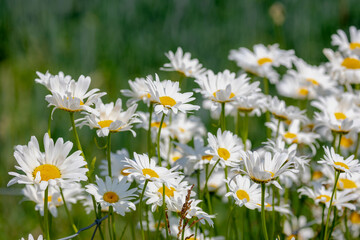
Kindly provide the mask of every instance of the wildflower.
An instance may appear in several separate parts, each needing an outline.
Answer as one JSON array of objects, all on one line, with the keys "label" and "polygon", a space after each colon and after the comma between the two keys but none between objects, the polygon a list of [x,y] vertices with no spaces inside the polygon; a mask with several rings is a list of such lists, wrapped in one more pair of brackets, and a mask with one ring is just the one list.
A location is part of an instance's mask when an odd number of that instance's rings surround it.
[{"label": "wildflower", "polygon": [[88,180],[85,173],[89,170],[83,166],[87,164],[81,155],[81,151],[77,151],[69,156],[68,155],[73,145],[72,143],[68,141],[64,143],[63,139],[59,138],[55,143],[46,133],[44,136],[44,145],[45,151],[44,153],[40,152],[39,145],[36,137],[32,136],[30,141],[27,146],[23,146],[19,145],[15,147],[15,151],[14,156],[19,165],[15,167],[25,174],[21,174],[14,172],[9,172],[9,174],[15,177],[9,181],[8,186],[9,186],[15,183],[24,184],[39,184],[41,190],[45,190],[48,186],[54,186],[56,185],[65,188],[70,187],[71,183]]},{"label": "wildflower", "polygon": [[248,49],[244,48],[240,48],[237,50],[231,50],[228,58],[236,62],[238,66],[242,68],[246,71],[261,77],[268,78],[272,83],[276,83],[278,80],[278,73],[272,67],[278,67],[282,65],[290,69],[292,63],[295,59],[294,50],[287,50],[289,51],[279,49],[279,45],[277,44],[270,45],[267,47],[261,44],[258,44],[253,46],[254,52],[252,52]]},{"label": "wildflower", "polygon": [[179,141],[179,142],[184,144],[188,142],[195,136],[201,136],[205,135],[206,130],[200,118],[193,116],[187,117],[185,113],[181,113],[177,115],[177,117],[173,119],[169,127],[172,139]]},{"label": "wildflower", "polygon": [[332,42],[330,43],[334,46],[338,46],[339,50],[345,54],[347,55],[354,54],[360,55],[360,30],[356,29],[356,27],[352,26],[351,26],[349,30],[350,32],[350,38],[348,39],[344,31],[343,30],[339,30],[338,29],[337,34],[334,34],[331,36]]},{"label": "wildflower", "polygon": [[113,102],[105,104],[99,98],[96,103],[94,111],[91,113],[85,113],[86,115],[85,117],[77,120],[78,126],[88,125],[91,128],[97,128],[97,135],[100,137],[104,137],[109,135],[109,133],[112,133],[124,131],[130,131],[135,138],[136,134],[132,129],[133,123],[139,123],[138,116],[135,112],[138,104],[134,104],[125,111],[123,111],[122,106],[122,100],[118,99],[115,104],[115,106]]},{"label": "wildflower", "polygon": [[150,101],[151,95],[150,95],[148,87],[146,83],[146,79],[144,78],[135,78],[134,82],[130,80],[128,82],[131,90],[125,89],[120,91],[123,95],[131,98],[127,101],[126,105],[129,107],[141,100],[146,104],[150,103]]},{"label": "wildflower", "polygon": [[194,94],[192,92],[180,93],[179,82],[173,82],[169,80],[164,80],[166,81],[161,82],[157,74],[155,76],[155,81],[148,77],[146,82],[149,88],[149,92],[151,96],[150,100],[154,102],[155,104],[154,112],[158,114],[158,113],[163,112],[164,114],[168,114],[170,110],[176,114],[179,111],[185,113],[193,110],[197,110],[201,107],[195,105],[187,104],[196,98],[190,97]]},{"label": "wildflower", "polygon": [[315,234],[313,230],[310,225],[307,224],[307,220],[305,216],[299,216],[299,218],[292,216],[290,219],[285,221],[283,228],[284,233],[287,237],[287,239],[291,239],[293,237],[296,239],[313,239]]},{"label": "wildflower", "polygon": [[258,184],[255,183],[251,184],[249,179],[244,176],[238,175],[232,179],[228,179],[227,181],[229,186],[230,192],[226,193],[225,197],[232,196],[234,199],[236,204],[240,206],[240,207],[244,205],[248,208],[251,209],[255,209],[260,207],[261,199],[261,190]]},{"label": "wildflower", "polygon": [[198,59],[191,59],[191,54],[187,52],[183,53],[182,47],[178,47],[176,52],[174,54],[171,50],[167,53],[165,53],[166,57],[170,60],[170,63],[166,63],[162,68],[159,68],[164,71],[176,71],[185,76],[186,77],[192,77],[194,78],[202,74],[202,73],[207,70],[199,63]]},{"label": "wildflower", "polygon": [[359,160],[355,159],[353,154],[346,159],[335,152],[334,148],[324,147],[325,153],[324,158],[317,162],[320,164],[324,163],[325,164],[332,166],[335,170],[341,173],[345,173],[350,175],[354,173],[360,173],[360,167]]},{"label": "wildflower", "polygon": [[109,176],[107,176],[105,182],[100,178],[96,177],[96,184],[90,184],[86,186],[86,191],[95,197],[96,202],[100,203],[102,207],[106,207],[113,206],[115,212],[123,216],[131,209],[135,210],[136,208],[135,204],[130,201],[136,197],[134,193],[137,189],[129,189],[131,184],[127,182],[126,177],[120,180],[116,178],[112,180]]},{"label": "wildflower", "polygon": [[276,96],[272,98],[269,96],[268,100],[267,109],[273,114],[275,118],[280,120],[282,121],[286,121],[290,120],[291,121],[295,119],[298,119],[302,122],[306,121],[305,113],[306,111],[305,110],[301,110],[298,108],[294,106],[286,106],[285,102],[283,100],[279,100]]},{"label": "wildflower", "polygon": [[77,82],[73,80],[68,81],[69,79],[65,77],[56,77],[52,78],[49,82],[49,90],[52,92],[44,98],[48,101],[49,105],[55,107],[53,111],[58,108],[70,112],[74,112],[85,111],[92,112],[92,108],[90,106],[94,104],[98,99],[107,93],[98,93],[99,89],[93,89],[87,92],[91,81],[90,77],[86,77],[81,75]]},{"label": "wildflower", "polygon": [[[57,75],[53,75],[48,72],[48,70],[45,74],[41,74],[43,73],[37,71],[36,74],[37,74],[39,78],[35,79],[35,82],[45,86],[50,92],[51,90],[51,88],[50,81],[54,81],[68,83],[72,80],[72,77],[70,75],[66,75],[62,72],[60,71]],[[52,80],[53,79],[55,80]]]},{"label": "wildflower", "polygon": [[221,132],[221,129],[218,129],[217,136],[215,136],[208,132],[208,140],[211,150],[208,151],[207,154],[214,156],[213,159],[214,161],[221,160],[220,163],[223,166],[238,166],[241,159],[240,152],[243,148],[243,145],[240,139],[235,135],[229,131]]}]

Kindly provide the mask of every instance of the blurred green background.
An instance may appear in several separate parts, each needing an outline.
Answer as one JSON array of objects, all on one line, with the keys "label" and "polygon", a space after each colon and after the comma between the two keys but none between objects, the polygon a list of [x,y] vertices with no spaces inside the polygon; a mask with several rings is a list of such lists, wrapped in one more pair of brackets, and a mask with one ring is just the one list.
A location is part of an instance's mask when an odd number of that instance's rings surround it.
[{"label": "blurred green background", "polygon": [[[348,27],[352,25],[360,28],[360,9],[358,0],[289,0],[277,1],[255,0],[203,0],[199,1],[181,0],[156,1],[152,0],[125,0],[90,1],[80,0],[42,1],[0,0],[0,167],[0,239],[17,239],[31,232],[37,235],[40,231],[33,203],[27,202],[18,204],[22,198],[18,193],[22,186],[16,185],[7,190],[6,185],[10,178],[7,172],[14,171],[15,160],[13,156],[13,147],[18,144],[25,145],[33,134],[42,142],[42,137],[46,131],[49,110],[44,99],[47,91],[44,87],[35,83],[36,71],[56,73],[61,70],[77,79],[80,74],[92,76],[92,85],[109,94],[103,98],[106,102],[116,100],[120,95],[119,89],[128,88],[127,80],[156,73],[160,73],[161,78],[176,79],[177,75],[166,72],[160,72],[159,68],[168,61],[163,53],[171,50],[175,51],[178,46],[189,52],[205,66],[217,72],[227,68],[233,71],[238,70],[235,64],[227,59],[230,50],[243,46],[250,48],[257,43],[271,44],[279,42],[281,47],[287,49],[295,49],[297,55],[313,65],[325,61],[322,49],[330,46],[330,36],[340,28],[348,32]],[[130,151],[145,151],[146,143],[139,139],[145,134],[139,130],[140,137],[135,139],[128,132],[115,135],[113,150],[128,147]],[[68,114],[59,110],[54,113],[53,136],[73,141]],[[94,133],[85,127],[79,131],[87,155],[103,159],[103,152],[94,147]],[[71,232],[65,221],[66,217],[62,211],[56,222],[56,236],[63,236]],[[93,220],[80,214],[75,221],[82,226],[89,224]],[[256,126],[253,126],[249,136],[254,135]],[[74,211],[83,212],[79,209]]]}]

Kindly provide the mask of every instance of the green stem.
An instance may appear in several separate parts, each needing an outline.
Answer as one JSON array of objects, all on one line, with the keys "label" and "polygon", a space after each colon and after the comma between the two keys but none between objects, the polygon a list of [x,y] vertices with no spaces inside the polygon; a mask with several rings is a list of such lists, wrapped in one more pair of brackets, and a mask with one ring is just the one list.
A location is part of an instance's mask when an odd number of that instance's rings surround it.
[{"label": "green stem", "polygon": [[248,136],[248,132],[249,118],[248,113],[245,113],[245,115],[243,119],[243,129],[242,133],[241,137],[242,135],[242,140],[244,145],[244,149],[246,152],[247,148],[246,143]]},{"label": "green stem", "polygon": [[[267,78],[263,78],[264,89],[264,93],[265,95],[269,95],[269,83]],[[270,122],[270,112],[268,111],[267,110],[265,114],[266,120],[266,122]],[[267,128],[267,138],[270,139],[271,137],[271,129],[269,128]]]},{"label": "green stem", "polygon": [[50,237],[49,218],[48,203],[48,193],[49,187],[47,187],[45,191],[44,202],[44,217],[45,233],[46,239],[48,240],[52,239]]},{"label": "green stem", "polygon": [[50,139],[51,137],[51,126],[52,116],[52,112],[53,108],[51,106],[48,120],[48,132],[47,130],[49,137]]},{"label": "green stem", "polygon": [[342,135],[343,134],[339,133],[339,137],[337,149],[337,153],[340,154],[341,141]]},{"label": "green stem", "polygon": [[226,232],[226,234],[225,239],[229,239],[229,231],[231,223],[232,219],[233,221],[232,214],[235,207],[235,201],[234,204],[231,206],[230,211],[230,215],[228,217]]},{"label": "green stem", "polygon": [[324,219],[325,209],[326,205],[324,204],[323,203],[322,209],[322,213],[321,224],[320,235],[320,239],[322,239],[323,233],[324,223]]},{"label": "green stem", "polygon": [[76,226],[73,221],[72,217],[68,208],[67,205],[63,192],[62,188],[60,186],[59,190],[60,188],[60,193],[62,198],[64,207],[67,215],[68,217],[68,219],[75,233],[79,231],[78,230]]},{"label": "green stem", "polygon": [[109,206],[109,215],[110,215],[108,219],[108,226],[109,236],[110,240],[113,240],[112,226],[111,221],[111,217],[113,213],[113,206]]},{"label": "green stem", "polygon": [[143,198],[148,182],[148,178],[145,182],[142,192],[140,196],[139,208],[140,216],[140,224],[142,239],[145,240],[145,235],[143,227],[142,218],[142,212]]},{"label": "green stem", "polygon": [[241,135],[240,131],[241,127],[240,124],[241,124],[240,117],[241,119],[240,110],[237,110],[236,120],[235,127],[235,135],[236,133],[239,137]]},{"label": "green stem", "polygon": [[160,148],[160,139],[161,131],[165,116],[165,113],[163,113],[160,124],[157,137],[157,146],[158,162],[161,167],[162,165],[161,161]]},{"label": "green stem", "polygon": [[210,195],[208,188],[208,179],[207,177],[208,173],[208,169],[209,165],[207,163],[205,166],[205,173],[206,179],[204,191],[205,191],[207,203],[210,215],[211,213],[212,215],[212,205]]},{"label": "green stem", "polygon": [[112,178],[112,174],[111,153],[111,134],[110,131],[107,137],[107,149],[106,153],[108,166],[108,174],[110,178]]},{"label": "green stem", "polygon": [[148,125],[147,140],[147,146],[148,150],[149,160],[149,162],[152,156],[152,148],[151,131],[152,118],[153,110],[153,104],[151,101],[149,108],[149,121]]},{"label": "green stem", "polygon": [[266,226],[265,211],[265,207],[264,209],[265,203],[265,183],[261,183],[261,192],[262,190],[261,197],[261,213],[262,225],[263,233],[265,240],[269,240],[268,237]]},{"label": "green stem", "polygon": [[348,226],[347,212],[347,208],[345,208],[344,215],[345,232],[345,234],[346,240],[351,240],[351,238]]},{"label": "green stem", "polygon": [[120,240],[122,240],[128,225],[130,221],[126,221],[126,224],[120,236]]},{"label": "green stem", "polygon": [[324,240],[327,240],[328,238],[328,225],[331,213],[332,207],[333,198],[335,194],[337,186],[337,184],[340,174],[340,172],[336,171],[335,172],[335,181],[332,194],[331,197],[328,211],[326,223],[325,227]]},{"label": "green stem", "polygon": [[220,121],[220,125],[222,132],[224,132],[226,128],[226,124],[225,113],[225,102],[224,102],[222,103],[221,104],[221,112]]},{"label": "green stem", "polygon": [[82,157],[83,155],[85,162],[86,160],[86,159],[82,148],[78,134],[76,128],[74,118],[74,112],[70,112],[70,117],[73,130],[75,139],[78,149],[79,150],[81,151]]},{"label": "green stem", "polygon": [[360,144],[360,133],[358,133],[357,138],[357,143],[356,148],[354,154],[355,159],[357,159],[358,152]]},{"label": "green stem", "polygon": [[269,239],[274,239],[275,231],[275,212],[276,214],[275,209],[275,187],[276,186],[272,185],[272,231],[271,238]]}]

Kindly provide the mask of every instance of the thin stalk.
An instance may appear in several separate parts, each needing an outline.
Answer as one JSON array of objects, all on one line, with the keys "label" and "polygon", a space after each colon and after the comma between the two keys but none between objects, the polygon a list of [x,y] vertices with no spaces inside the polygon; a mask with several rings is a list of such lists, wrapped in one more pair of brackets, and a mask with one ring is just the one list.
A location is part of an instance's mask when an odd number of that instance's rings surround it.
[{"label": "thin stalk", "polygon": [[86,161],[86,159],[82,148],[78,134],[76,128],[74,118],[74,112],[70,112],[70,118],[74,134],[75,140],[79,151],[80,149],[82,156],[83,156],[85,161]]},{"label": "thin stalk", "polygon": [[73,219],[67,206],[67,205],[63,192],[61,186],[60,188],[60,192],[63,202],[64,207],[67,215],[68,217],[68,219],[75,233],[79,232],[78,231],[77,227],[76,226],[73,221]]},{"label": "thin stalk", "polygon": [[[265,95],[269,95],[269,83],[267,78],[263,78],[264,89],[264,93]],[[268,111],[267,110],[265,114],[266,120],[266,122],[270,122],[270,112]],[[269,128],[267,128],[267,138],[270,139],[271,137],[271,129]]]},{"label": "thin stalk", "polygon": [[151,131],[152,118],[153,110],[153,104],[151,101],[149,108],[149,121],[148,125],[147,140],[147,147],[149,158],[149,162],[152,156],[152,148]]},{"label": "thin stalk", "polygon": [[231,206],[230,211],[230,215],[228,217],[226,232],[226,236],[225,237],[226,240],[229,239],[229,230],[231,223],[232,219],[233,221],[232,214],[232,213],[235,207],[235,203]]},{"label": "thin stalk", "polygon": [[145,205],[145,211],[146,223],[147,229],[146,233],[147,235],[147,239],[150,239],[150,234],[149,219],[149,213],[148,215],[149,210],[149,206],[147,205]]},{"label": "thin stalk", "polygon": [[351,240],[351,238],[348,226],[347,212],[347,208],[345,208],[344,215],[345,232],[345,234],[346,240]]},{"label": "thin stalk", "polygon": [[110,240],[113,240],[112,226],[111,221],[111,216],[113,213],[113,206],[109,206],[109,211],[108,226],[109,236]]},{"label": "thin stalk", "polygon": [[112,177],[111,156],[111,133],[109,132],[107,139],[107,149],[106,154],[108,166],[108,174],[110,178]]},{"label": "thin stalk", "polygon": [[165,116],[165,113],[163,113],[160,124],[157,137],[157,146],[158,162],[160,166],[162,166],[160,152],[160,139],[161,131]]},{"label": "thin stalk", "polygon": [[341,141],[342,135],[343,134],[339,133],[339,137],[337,149],[337,153],[340,154]]},{"label": "thin stalk", "polygon": [[53,108],[51,106],[48,120],[48,131],[47,131],[50,138],[51,138],[51,126],[52,116],[52,112]]},{"label": "thin stalk", "polygon": [[337,186],[337,184],[340,174],[340,172],[336,171],[335,172],[335,181],[333,190],[330,201],[327,217],[325,228],[324,239],[325,240],[329,239],[328,238],[328,225],[331,213],[332,207],[333,198],[335,194]]},{"label": "thin stalk", "polygon": [[236,133],[239,137],[241,135],[240,131],[241,127],[240,125],[241,123],[240,119],[241,117],[240,112],[238,109],[237,112],[235,126],[235,135]]},{"label": "thin stalk", "polygon": [[[209,211],[210,214],[212,214],[212,205],[209,192],[207,182],[208,184],[207,180],[206,181],[205,183],[205,187],[204,189],[205,193],[203,194],[206,194],[206,198]],[[205,166],[205,173],[206,179],[207,179],[208,179],[207,177],[208,173],[208,169],[209,165],[207,163]]]},{"label": "thin stalk", "polygon": [[241,135],[244,146],[244,149],[246,152],[247,148],[246,143],[248,136],[248,132],[249,118],[248,113],[245,113],[245,115],[243,119],[243,128],[242,135]]},{"label": "thin stalk", "polygon": [[225,110],[225,102],[221,103],[221,109],[220,124],[221,130],[222,132],[225,131],[226,127]]},{"label": "thin stalk", "polygon": [[130,221],[126,221],[126,224],[120,236],[120,240],[122,240],[128,225]]},{"label": "thin stalk", "polygon": [[265,210],[264,205],[265,207],[265,183],[261,183],[261,192],[262,190],[261,197],[261,213],[262,225],[263,233],[265,240],[269,240],[266,227]]},{"label": "thin stalk", "polygon": [[275,231],[275,212],[276,214],[275,209],[275,187],[276,186],[272,185],[272,231],[271,238],[269,239],[274,239]]},{"label": "thin stalk", "polygon": [[322,239],[323,233],[324,223],[324,219],[325,209],[326,205],[324,204],[323,203],[322,209],[322,213],[321,224],[320,235],[320,239]]},{"label": "thin stalk", "polygon": [[142,218],[142,211],[143,199],[144,193],[146,189],[148,182],[148,178],[145,182],[142,192],[140,196],[139,208],[140,216],[140,224],[142,239],[145,240],[145,236],[143,227]]},{"label": "thin stalk", "polygon": [[49,240],[51,239],[50,236],[49,218],[48,203],[48,188],[50,187],[47,187],[45,191],[44,202],[44,217],[45,233],[46,239]]}]

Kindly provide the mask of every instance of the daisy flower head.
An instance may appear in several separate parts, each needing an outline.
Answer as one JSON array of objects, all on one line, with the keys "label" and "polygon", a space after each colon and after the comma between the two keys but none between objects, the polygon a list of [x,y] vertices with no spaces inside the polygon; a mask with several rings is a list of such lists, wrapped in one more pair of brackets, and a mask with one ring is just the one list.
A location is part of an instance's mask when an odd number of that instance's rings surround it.
[{"label": "daisy flower head", "polygon": [[259,82],[250,83],[248,78],[246,74],[243,74],[238,77],[233,73],[228,70],[215,74],[210,70],[204,74],[200,76],[195,80],[201,88],[196,91],[201,92],[204,98],[212,100],[214,102],[221,103],[232,102],[237,98],[241,96],[246,96],[251,94],[249,93],[260,92]]},{"label": "daisy flower head", "polygon": [[54,143],[47,133],[44,136],[44,145],[45,153],[40,152],[39,144],[36,137],[32,136],[30,142],[26,145],[23,146],[19,145],[15,147],[14,156],[19,165],[15,168],[23,172],[23,174],[15,172],[9,172],[9,174],[15,177],[9,181],[8,186],[12,185],[16,183],[23,184],[39,184],[40,190],[44,190],[49,186],[59,186],[63,188],[71,187],[72,183],[87,180],[86,173],[88,170],[85,166],[87,163],[81,155],[81,151],[77,151],[68,156],[74,144],[69,141],[65,142],[61,137]]},{"label": "daisy flower head", "polygon": [[166,57],[170,60],[170,63],[163,64],[165,65],[159,69],[165,71],[176,71],[180,73],[182,75],[186,77],[192,77],[194,78],[200,75],[206,71],[206,69],[200,64],[198,59],[191,59],[191,53],[187,52],[184,53],[181,47],[178,47],[176,52],[174,54],[171,50],[167,53],[165,53]]},{"label": "daisy flower head", "polygon": [[113,206],[115,212],[123,216],[125,215],[125,213],[136,209],[135,204],[131,202],[136,196],[135,194],[136,188],[130,189],[130,183],[127,182],[126,178],[120,179],[116,178],[112,180],[108,175],[104,181],[100,178],[96,176],[96,184],[90,184],[85,186],[87,192],[95,197],[96,202],[100,203],[102,207],[106,207]]},{"label": "daisy flower head", "polygon": [[261,93],[251,93],[250,95],[246,96],[242,96],[231,103],[232,108],[231,115],[236,116],[238,112],[242,115],[248,114],[248,115],[252,116],[257,115],[255,116],[260,116],[262,112],[266,112],[266,103],[267,99],[265,95]]},{"label": "daisy flower head", "polygon": [[328,208],[329,207],[332,193],[332,191],[327,189],[318,182],[313,182],[313,189],[308,187],[303,187],[297,190],[302,197],[304,195],[310,198],[312,198],[317,205],[321,204],[325,204]]},{"label": "daisy flower head", "polygon": [[133,124],[140,122],[138,118],[138,114],[135,113],[138,105],[134,104],[125,111],[122,108],[122,101],[119,97],[116,102],[117,103],[112,102],[105,105],[100,99],[97,100],[94,111],[90,113],[84,113],[87,115],[83,118],[77,120],[78,126],[82,127],[83,125],[87,125],[91,128],[95,128],[98,136],[101,137],[105,137],[109,135],[109,133],[113,133],[125,131],[129,131],[133,134],[134,138],[136,135],[135,131],[132,130]]},{"label": "daisy flower head", "polygon": [[[27,240],[35,240],[32,234],[29,234]],[[41,235],[40,234],[36,240],[43,240],[43,236]],[[21,240],[26,240],[23,238],[21,238]]]},{"label": "daisy flower head", "polygon": [[187,103],[194,100],[195,98],[190,96],[194,95],[192,92],[180,93],[179,82],[173,82],[169,80],[165,80],[161,82],[157,74],[155,74],[155,81],[148,77],[147,78],[146,82],[148,86],[150,95],[151,96],[150,101],[154,102],[155,104],[154,112],[157,114],[161,112],[168,114],[170,110],[176,114],[178,113],[178,111],[185,113],[189,111],[197,110],[201,107]]},{"label": "daisy flower head", "polygon": [[52,92],[44,98],[49,102],[49,106],[54,106],[54,110],[58,108],[70,112],[74,112],[85,111],[92,112],[92,108],[90,106],[94,104],[98,99],[107,93],[99,93],[99,89],[93,89],[88,91],[92,78],[81,75],[77,81],[73,80],[68,81],[70,80],[66,77],[56,76],[50,79],[49,84],[49,90]]},{"label": "daisy flower head", "polygon": [[337,171],[341,173],[345,173],[350,175],[356,173],[360,173],[360,167],[359,160],[355,159],[353,154],[346,159],[335,152],[334,148],[324,147],[325,154],[323,159],[322,159],[317,163],[321,164],[323,163],[331,166]]},{"label": "daisy flower head", "polygon": [[209,145],[211,149],[206,154],[213,156],[213,160],[216,161],[220,159],[220,164],[224,167],[225,165],[235,167],[239,165],[241,158],[240,152],[243,148],[243,145],[240,139],[230,131],[226,131],[222,132],[219,128],[216,136],[208,132],[208,139]]},{"label": "daisy flower head", "polygon": [[256,183],[252,183],[251,185],[250,179],[245,176],[237,175],[233,179],[229,180],[227,180],[229,186],[230,192],[226,193],[225,197],[232,196],[234,199],[236,204],[240,206],[240,207],[244,205],[248,208],[251,209],[255,209],[260,207],[258,203],[261,203],[261,190],[258,184]]},{"label": "daisy flower head", "polygon": [[[130,173],[124,172],[130,167],[127,167],[127,163],[126,158],[129,158],[129,154],[127,150],[124,149],[116,151],[116,153],[110,153],[111,157],[111,161],[112,175],[113,178],[116,177],[120,179],[124,178],[124,177],[128,179],[126,180],[130,180],[132,179],[128,177]],[[99,168],[101,170],[100,175],[103,176],[108,176],[108,162],[105,158],[104,160],[102,160],[100,165]]]},{"label": "daisy flower head", "polygon": [[205,127],[200,118],[199,118],[195,116],[191,116],[187,117],[187,115],[183,113],[179,113],[176,118],[172,119],[171,125],[169,127],[172,139],[179,141],[181,143],[185,144],[193,139],[194,136],[204,136],[206,131]]},{"label": "daisy flower head", "polygon": [[253,46],[254,52],[252,52],[248,49],[243,47],[236,50],[231,50],[228,59],[236,62],[238,66],[242,68],[246,71],[253,74],[262,77],[267,78],[273,83],[277,83],[279,75],[273,68],[274,67],[284,66],[290,68],[292,63],[295,59],[294,50],[284,50],[280,49],[278,44],[269,45],[267,47],[262,44],[258,44]]},{"label": "daisy flower head", "polygon": [[[123,95],[131,98],[127,101],[126,105],[129,107],[141,100],[146,104],[150,103],[150,100],[151,96],[149,92],[148,86],[146,83],[146,79],[144,78],[135,78],[134,82],[130,80],[128,81],[130,88],[130,90],[128,89],[119,90]],[[151,76],[148,77],[152,78]]]},{"label": "daisy flower head", "polygon": [[155,160],[149,158],[147,154],[138,154],[134,152],[134,160],[126,159],[128,169],[124,170],[125,173],[130,173],[129,177],[133,177],[141,181],[147,180],[157,182],[164,183],[168,186],[176,184],[176,178],[179,177],[179,173],[174,170],[178,167],[175,167],[169,170],[168,168],[156,166]]},{"label": "daisy flower head", "polygon": [[350,34],[350,38],[349,39],[344,31],[339,29],[336,34],[331,35],[332,42],[330,43],[334,46],[338,46],[339,50],[343,53],[347,55],[353,54],[360,55],[360,30],[358,30],[355,26],[351,26],[349,30]]},{"label": "daisy flower head", "polygon": [[294,168],[295,165],[293,161],[288,160],[288,154],[283,152],[284,153],[276,153],[272,155],[270,152],[265,152],[264,156],[260,156],[258,152],[254,151],[254,152],[249,151],[245,152],[242,151],[242,158],[244,162],[245,167],[245,171],[240,169],[240,171],[244,173],[249,176],[251,180],[252,180],[256,183],[264,183],[271,182],[277,187],[281,189],[280,183],[273,181],[283,173],[288,171],[297,172]]},{"label": "daisy flower head", "polygon": [[268,96],[267,109],[273,114],[276,119],[278,119],[282,121],[286,121],[290,120],[291,121],[295,119],[299,119],[301,122],[305,122],[307,119],[305,115],[306,110],[301,110],[298,108],[294,106],[286,106],[285,101],[281,100],[279,100],[277,96],[274,97]]},{"label": "daisy flower head", "polygon": [[[60,82],[59,78],[60,80],[61,78],[61,82],[63,82],[67,83],[71,81],[72,79],[73,78],[69,75],[66,75],[62,72],[60,71],[57,75],[53,75],[48,72],[48,71],[44,74],[40,72],[37,71],[36,74],[37,74],[39,78],[37,78],[36,77],[35,82],[45,86],[47,89],[51,91],[51,88],[50,81],[55,81]],[[51,80],[54,79],[55,77],[55,80]]]}]

